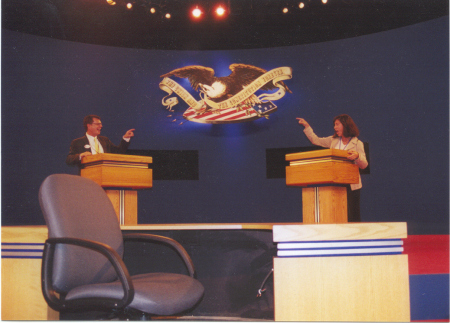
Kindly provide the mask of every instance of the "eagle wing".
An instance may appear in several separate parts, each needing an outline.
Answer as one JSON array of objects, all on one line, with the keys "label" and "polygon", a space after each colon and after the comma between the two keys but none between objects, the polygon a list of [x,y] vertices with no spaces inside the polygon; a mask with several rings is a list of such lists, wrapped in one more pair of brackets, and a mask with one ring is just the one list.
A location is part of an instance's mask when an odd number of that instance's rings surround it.
[{"label": "eagle wing", "polygon": [[189,81],[193,89],[197,91],[200,84],[204,84],[211,85],[213,82],[215,73],[213,69],[208,67],[199,66],[191,65],[193,66],[188,66],[176,69],[172,71],[161,76],[162,78],[165,77],[175,76],[181,78],[188,78]]},{"label": "eagle wing", "polygon": [[[234,95],[243,89],[242,88],[248,85],[256,79],[268,71],[261,68],[255,66],[243,64],[233,64],[229,67],[232,72],[228,78],[230,83],[232,83],[228,85],[233,88]],[[270,81],[260,88],[263,90],[271,90],[276,89],[272,81]],[[278,83],[281,84],[290,94],[291,92],[282,81]]]}]

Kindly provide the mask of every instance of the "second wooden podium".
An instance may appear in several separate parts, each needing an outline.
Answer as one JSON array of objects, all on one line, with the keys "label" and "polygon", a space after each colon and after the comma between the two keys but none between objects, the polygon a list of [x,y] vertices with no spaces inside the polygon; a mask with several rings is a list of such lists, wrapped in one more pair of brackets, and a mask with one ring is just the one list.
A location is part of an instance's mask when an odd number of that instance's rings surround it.
[{"label": "second wooden podium", "polygon": [[394,222],[392,223],[365,223],[278,225],[273,225],[273,240],[277,245],[277,255],[274,259],[274,321],[317,322],[410,322],[410,298],[408,256],[404,251],[402,239],[407,239],[407,226],[405,222]]},{"label": "second wooden podium", "polygon": [[147,189],[152,187],[152,170],[148,166],[152,161],[152,157],[103,153],[89,156],[82,159],[82,163],[81,176],[89,178],[96,182],[105,189],[108,196],[112,202],[121,225],[137,225],[137,189]]},{"label": "second wooden podium", "polygon": [[290,165],[286,167],[286,184],[289,186],[302,186],[303,218],[303,223],[344,223],[348,222],[347,202],[347,193],[345,184],[355,184],[359,182],[359,167],[347,159],[348,152],[336,149],[325,149],[299,153],[286,154],[286,161],[290,161]]}]

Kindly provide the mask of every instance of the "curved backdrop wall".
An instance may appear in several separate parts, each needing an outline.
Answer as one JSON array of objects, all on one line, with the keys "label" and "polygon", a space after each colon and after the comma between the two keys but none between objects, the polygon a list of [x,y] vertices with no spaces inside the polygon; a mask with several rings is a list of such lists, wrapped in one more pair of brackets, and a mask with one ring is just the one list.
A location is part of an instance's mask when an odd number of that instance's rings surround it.
[{"label": "curved backdrop wall", "polygon": [[[449,162],[449,88],[448,17],[376,34],[336,41],[290,47],[226,51],[164,51],[115,48],[55,40],[2,30],[2,225],[44,224],[37,197],[40,184],[45,177],[53,173],[77,174],[77,170],[64,164],[71,140],[83,135],[82,118],[91,113],[100,115],[104,126],[101,132],[117,144],[127,129],[136,128],[130,150],[190,150],[198,154],[198,175],[196,179],[155,179],[153,189],[139,192],[139,223],[179,223],[284,222],[301,221],[301,188],[286,187],[284,178],[268,178],[266,173],[266,149],[311,146],[294,118],[305,117],[319,136],[332,135],[332,117],[342,113],[351,114],[361,130],[360,139],[370,144],[370,174],[362,175],[363,185],[361,207],[362,221],[407,221],[410,234],[448,234],[449,204],[448,168]],[[172,114],[160,103],[166,93],[159,89],[160,76],[174,69],[188,65],[200,65],[214,68],[219,76],[227,75],[229,65],[234,63],[251,64],[268,70],[283,66],[292,67],[292,79],[285,82],[292,92],[276,102],[279,109],[268,117],[249,122],[223,125],[188,122],[181,124],[182,114],[188,107],[181,99]],[[186,80],[176,79],[195,96]]]}]

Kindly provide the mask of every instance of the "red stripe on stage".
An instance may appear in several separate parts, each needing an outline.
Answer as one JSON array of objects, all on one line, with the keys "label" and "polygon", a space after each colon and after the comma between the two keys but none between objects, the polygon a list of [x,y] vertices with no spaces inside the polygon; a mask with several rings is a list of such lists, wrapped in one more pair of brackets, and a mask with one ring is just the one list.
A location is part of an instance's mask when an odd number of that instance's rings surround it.
[{"label": "red stripe on stage", "polygon": [[449,235],[410,235],[408,238],[404,240],[404,253],[408,254],[409,268],[409,275],[434,274],[449,274]]}]

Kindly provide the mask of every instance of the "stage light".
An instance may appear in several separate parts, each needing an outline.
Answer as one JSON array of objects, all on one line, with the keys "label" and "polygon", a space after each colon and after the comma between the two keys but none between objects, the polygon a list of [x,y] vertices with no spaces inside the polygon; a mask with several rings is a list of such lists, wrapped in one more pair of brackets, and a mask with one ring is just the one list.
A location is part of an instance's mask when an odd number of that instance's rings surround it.
[{"label": "stage light", "polygon": [[302,2],[299,3],[299,8],[302,9],[305,7],[305,4]]},{"label": "stage light", "polygon": [[223,20],[228,16],[229,12],[228,7],[220,3],[221,4],[216,4],[212,9],[212,11],[211,11],[214,16],[216,20]]},{"label": "stage light", "polygon": [[153,6],[151,9],[150,7],[150,13],[154,14],[155,12],[156,14],[156,10]]},{"label": "stage light", "polygon": [[112,0],[106,0],[106,2],[110,5],[116,5],[116,2]]},{"label": "stage light", "polygon": [[287,7],[283,8],[282,12],[285,14],[289,12],[287,11],[289,11]]},{"label": "stage light", "polygon": [[127,3],[126,7],[128,8],[126,9],[132,9],[133,5],[132,3]]},{"label": "stage light", "polygon": [[218,6],[220,7],[217,7],[215,11],[218,16],[223,16],[225,14],[225,10],[222,6]]},{"label": "stage light", "polygon": [[197,6],[196,8],[192,10],[192,16],[195,18],[200,18],[200,17],[202,14],[201,8],[200,10]]},{"label": "stage light", "polygon": [[327,4],[328,0],[322,0],[323,5],[324,4]]}]

